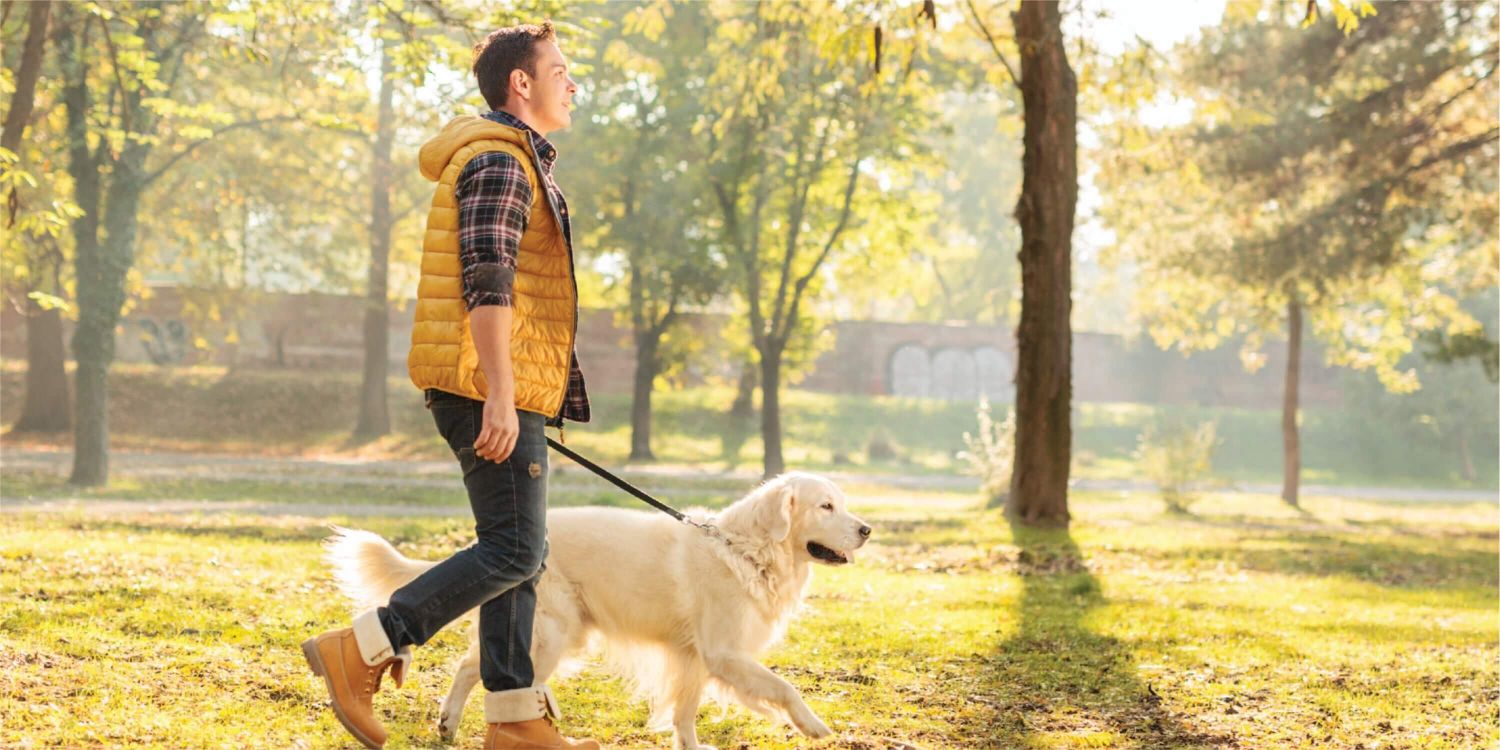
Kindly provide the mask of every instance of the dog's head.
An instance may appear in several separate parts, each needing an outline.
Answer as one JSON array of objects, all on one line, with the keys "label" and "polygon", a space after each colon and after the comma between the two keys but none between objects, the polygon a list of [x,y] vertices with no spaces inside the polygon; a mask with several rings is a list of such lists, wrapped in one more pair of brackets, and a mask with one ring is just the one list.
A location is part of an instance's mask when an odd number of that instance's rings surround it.
[{"label": "dog's head", "polygon": [[812,561],[832,565],[842,565],[852,561],[854,551],[865,544],[871,533],[870,525],[847,511],[845,495],[833,482],[821,476],[800,472],[792,472],[778,477],[766,485],[758,499],[758,520],[772,540],[779,543],[789,543],[798,561]]}]

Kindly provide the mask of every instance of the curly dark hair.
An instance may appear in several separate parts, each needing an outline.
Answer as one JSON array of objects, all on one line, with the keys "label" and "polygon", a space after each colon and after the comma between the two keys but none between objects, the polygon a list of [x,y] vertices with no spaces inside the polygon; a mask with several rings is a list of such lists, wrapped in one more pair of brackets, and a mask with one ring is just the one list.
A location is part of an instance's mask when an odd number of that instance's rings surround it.
[{"label": "curly dark hair", "polygon": [[511,71],[521,69],[534,78],[536,74],[537,43],[544,41],[555,41],[556,35],[550,19],[539,25],[525,24],[497,29],[475,45],[473,68],[481,93],[491,109],[498,109],[506,103]]}]

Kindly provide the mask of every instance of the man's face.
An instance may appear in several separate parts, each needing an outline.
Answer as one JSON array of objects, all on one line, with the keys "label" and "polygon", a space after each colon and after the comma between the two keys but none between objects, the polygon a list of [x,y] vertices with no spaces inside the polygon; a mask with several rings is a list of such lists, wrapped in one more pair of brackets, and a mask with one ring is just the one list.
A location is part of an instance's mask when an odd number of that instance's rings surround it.
[{"label": "man's face", "polygon": [[549,40],[537,43],[536,76],[530,82],[528,101],[532,122],[528,123],[539,132],[545,134],[568,127],[571,123],[572,98],[577,91],[577,84],[569,75],[567,61],[556,44]]}]

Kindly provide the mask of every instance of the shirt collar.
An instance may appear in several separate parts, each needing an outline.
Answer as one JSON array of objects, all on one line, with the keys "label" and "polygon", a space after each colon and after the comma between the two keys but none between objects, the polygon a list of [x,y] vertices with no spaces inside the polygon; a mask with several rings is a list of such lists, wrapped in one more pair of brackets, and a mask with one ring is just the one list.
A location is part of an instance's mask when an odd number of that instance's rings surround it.
[{"label": "shirt collar", "polygon": [[557,156],[557,150],[550,141],[521,120],[508,112],[498,110],[494,110],[483,115],[486,119],[521,130],[526,133],[531,140],[535,152],[545,168],[550,171]]}]

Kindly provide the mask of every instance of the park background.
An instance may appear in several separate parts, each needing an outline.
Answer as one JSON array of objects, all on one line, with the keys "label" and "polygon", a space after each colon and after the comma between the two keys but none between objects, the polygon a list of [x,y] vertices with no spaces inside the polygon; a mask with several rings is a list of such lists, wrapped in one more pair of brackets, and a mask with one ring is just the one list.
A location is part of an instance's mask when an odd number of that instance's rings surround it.
[{"label": "park background", "polygon": [[[295,644],[348,616],[317,556],[330,522],[379,530],[410,555],[437,558],[469,543],[471,521],[449,456],[403,372],[429,184],[415,170],[415,151],[448,117],[484,110],[467,70],[473,43],[498,25],[552,18],[581,85],[571,129],[557,133],[558,179],[572,206],[582,311],[579,348],[596,418],[567,430],[568,443],[675,504],[720,507],[784,469],[832,475],[877,534],[853,568],[817,571],[806,613],[768,659],[841,734],[819,746],[850,747],[1476,747],[1500,743],[1500,623],[1496,623],[1500,408],[1496,382],[1499,7],[1493,2],[923,2],[530,3],[500,8],[454,1],[4,4],[0,352],[0,667],[0,746],[333,747],[345,740]],[[623,688],[593,667],[560,685],[570,728],[624,747],[658,747]],[[435,746],[435,712],[463,634],[447,633],[422,653],[414,685],[380,695],[395,746]],[[701,718],[702,735],[722,747],[799,747],[785,730],[735,710]],[[552,503],[630,505],[633,501],[555,456]],[[459,746],[478,746],[477,710]]]}]

